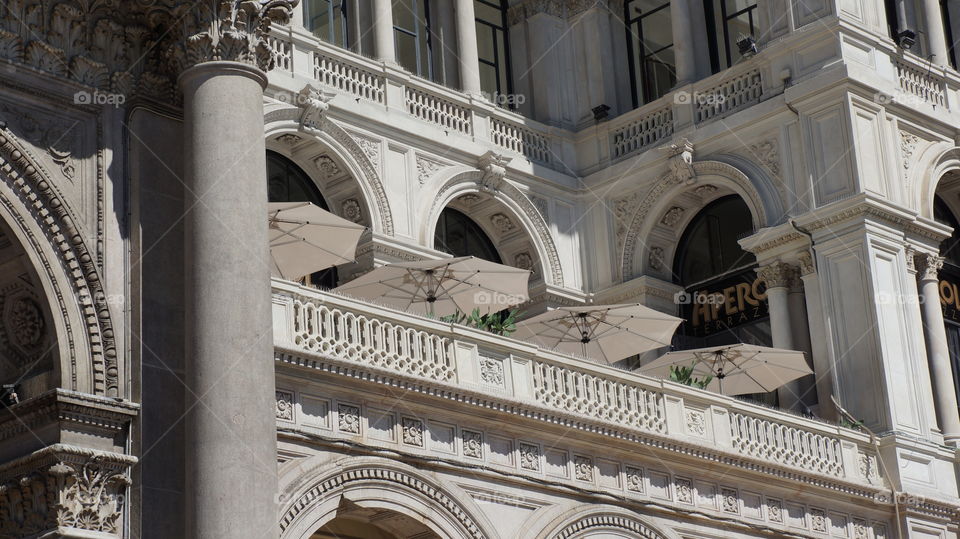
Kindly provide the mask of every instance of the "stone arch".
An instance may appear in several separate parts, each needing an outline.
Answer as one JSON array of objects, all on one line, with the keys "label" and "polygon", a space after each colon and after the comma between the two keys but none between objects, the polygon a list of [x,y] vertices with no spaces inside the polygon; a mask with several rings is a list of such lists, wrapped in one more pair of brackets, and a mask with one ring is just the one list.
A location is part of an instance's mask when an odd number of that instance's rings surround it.
[{"label": "stone arch", "polygon": [[[353,136],[331,119],[324,117],[319,128],[308,131],[299,130],[300,109],[288,106],[268,108],[265,114],[265,131],[269,149],[282,150],[284,142],[279,139],[293,140],[289,137],[297,137],[305,142],[312,141],[322,146],[333,158],[338,165],[344,167],[356,181],[363,198],[362,206],[369,218],[369,225],[374,232],[392,236],[394,232],[394,225],[389,203],[380,175],[379,146],[362,147]],[[309,170],[303,162],[291,156],[289,152],[280,151],[285,155],[292,158],[305,170]]]},{"label": "stone arch", "polygon": [[345,501],[354,506],[398,512],[414,516],[436,534],[449,538],[497,539],[494,527],[469,498],[457,494],[439,480],[409,466],[392,460],[376,457],[349,457],[333,462],[325,461],[325,455],[318,455],[290,470],[290,477],[281,477],[281,499],[280,526],[282,539],[309,539],[315,531],[333,519]]},{"label": "stone arch", "polygon": [[[546,284],[563,287],[564,279],[558,251],[548,224],[541,213],[525,194],[507,180],[500,180],[494,188],[487,188],[484,183],[484,172],[464,167],[456,167],[435,176],[427,185],[423,191],[437,193],[432,198],[423,200],[417,214],[420,222],[420,242],[424,245],[432,246],[434,232],[442,210],[456,200],[466,196],[475,196],[492,200],[519,222],[521,228],[531,243],[530,247],[535,251],[536,259],[531,262],[535,264],[539,263],[540,274]],[[514,260],[504,260],[509,264]],[[538,274],[535,266],[534,275]],[[488,223],[478,223],[484,226]]]},{"label": "stone arch", "polygon": [[[755,229],[773,225],[782,212],[777,211],[780,206],[771,201],[780,197],[771,198],[770,193],[763,194],[743,171],[733,165],[720,161],[696,161],[692,165],[697,177],[693,183],[679,182],[672,172],[668,172],[659,177],[656,183],[643,195],[634,195],[636,202],[628,203],[618,202],[617,212],[630,221],[620,246],[620,271],[622,280],[628,280],[638,275],[638,271],[651,269],[649,261],[651,255],[665,263],[674,257],[664,249],[675,248],[676,242],[671,243],[664,237],[662,246],[649,245],[640,238],[647,238],[677,201],[688,196],[688,206],[694,202],[694,197],[700,201],[700,207],[726,194],[737,194],[745,201],[751,212]],[[671,225],[678,241],[685,222],[679,219]],[[683,219],[689,220],[696,212],[683,205],[678,205],[685,210]],[[653,246],[665,250],[661,254],[653,250]],[[637,264],[638,259],[646,262]]]},{"label": "stone arch", "polygon": [[27,252],[30,262],[36,270],[50,306],[58,344],[59,386],[76,391],[121,398],[120,370],[108,302],[95,260],[85,243],[69,208],[39,164],[22,145],[6,132],[0,131],[0,214]]},{"label": "stone arch", "polygon": [[549,523],[537,537],[542,537],[548,539],[579,539],[601,534],[605,537],[621,537],[633,539],[667,539],[668,535],[660,531],[633,512],[619,507],[599,505],[581,505],[573,509],[566,511]]},{"label": "stone arch", "polygon": [[[925,150],[918,159],[914,175],[910,183],[917,186],[914,202],[915,207],[921,216],[929,219],[933,219],[934,198],[945,177],[951,175],[960,175],[960,147],[937,144]],[[947,201],[952,209],[960,210],[960,200],[956,201]]]}]

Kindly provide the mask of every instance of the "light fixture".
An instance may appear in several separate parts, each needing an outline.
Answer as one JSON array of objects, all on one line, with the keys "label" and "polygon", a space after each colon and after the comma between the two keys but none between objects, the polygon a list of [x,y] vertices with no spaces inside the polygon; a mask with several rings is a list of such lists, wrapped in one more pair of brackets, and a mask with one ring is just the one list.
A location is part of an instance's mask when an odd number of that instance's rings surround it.
[{"label": "light fixture", "polygon": [[911,50],[916,42],[916,38],[917,36],[916,32],[910,29],[905,29],[897,34],[897,43],[899,47],[905,50]]},{"label": "light fixture", "polygon": [[757,44],[755,38],[751,35],[741,35],[737,41],[737,44],[740,55],[745,58],[749,58],[757,54],[758,50]]},{"label": "light fixture", "polygon": [[593,114],[594,120],[599,123],[607,118],[609,113],[610,107],[604,104],[599,105],[591,109]]}]

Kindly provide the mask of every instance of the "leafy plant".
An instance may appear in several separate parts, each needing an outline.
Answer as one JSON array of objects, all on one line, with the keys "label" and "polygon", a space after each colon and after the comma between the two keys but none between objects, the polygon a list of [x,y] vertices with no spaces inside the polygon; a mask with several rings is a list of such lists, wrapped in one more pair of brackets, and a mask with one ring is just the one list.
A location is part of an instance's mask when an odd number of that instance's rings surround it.
[{"label": "leafy plant", "polygon": [[702,379],[692,377],[696,363],[688,367],[675,365],[670,367],[670,380],[681,384],[701,389],[705,389],[709,385],[714,376],[708,376]]},{"label": "leafy plant", "polygon": [[842,427],[861,431],[864,430],[865,424],[864,420],[860,420],[852,421],[842,416],[838,424]]},{"label": "leafy plant", "polygon": [[448,323],[454,323],[486,331],[503,336],[508,336],[516,330],[516,320],[519,313],[518,309],[481,315],[478,307],[468,314],[458,311],[454,314],[439,318],[440,321]]}]

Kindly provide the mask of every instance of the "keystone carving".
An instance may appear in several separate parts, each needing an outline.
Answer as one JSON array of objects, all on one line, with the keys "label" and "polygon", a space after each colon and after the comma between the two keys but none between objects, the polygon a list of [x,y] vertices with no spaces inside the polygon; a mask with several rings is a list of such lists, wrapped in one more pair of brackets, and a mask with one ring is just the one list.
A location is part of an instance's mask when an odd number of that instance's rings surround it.
[{"label": "keystone carving", "polygon": [[492,151],[488,151],[479,158],[478,167],[483,173],[479,183],[479,187],[481,191],[490,192],[494,192],[498,190],[506,174],[506,166],[511,159]]},{"label": "keystone carving", "polygon": [[679,142],[671,145],[666,148],[669,159],[670,174],[677,183],[683,183],[689,185],[693,184],[696,179],[696,174],[693,164],[693,145],[688,139],[683,139]]},{"label": "keystone carving", "polygon": [[320,130],[324,114],[329,108],[329,103],[336,94],[320,90],[309,84],[308,84],[297,94],[296,99],[298,106],[301,110],[301,114],[299,120],[299,127],[301,131],[311,129],[316,130]]}]

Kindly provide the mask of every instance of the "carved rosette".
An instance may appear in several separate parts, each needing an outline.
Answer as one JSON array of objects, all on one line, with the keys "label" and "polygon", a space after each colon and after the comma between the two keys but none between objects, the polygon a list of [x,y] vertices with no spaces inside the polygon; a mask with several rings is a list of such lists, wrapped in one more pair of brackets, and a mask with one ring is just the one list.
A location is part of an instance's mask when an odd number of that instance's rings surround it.
[{"label": "carved rosette", "polygon": [[6,469],[0,484],[0,507],[4,508],[0,522],[0,537],[44,536],[69,529],[119,535],[123,528],[124,497],[130,482],[127,473],[129,466],[137,461],[133,457],[56,444],[14,463]]},{"label": "carved rosette", "polygon": [[267,39],[272,23],[284,24],[288,21],[294,7],[298,4],[298,0],[207,0],[194,3],[179,10],[187,29],[181,39],[176,40],[168,53],[174,71],[178,73],[198,64],[213,61],[230,61],[243,63],[267,72],[274,67],[276,54]]}]

